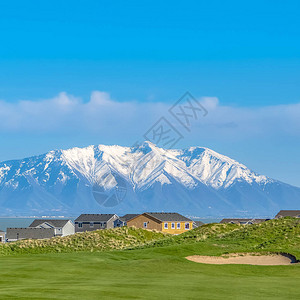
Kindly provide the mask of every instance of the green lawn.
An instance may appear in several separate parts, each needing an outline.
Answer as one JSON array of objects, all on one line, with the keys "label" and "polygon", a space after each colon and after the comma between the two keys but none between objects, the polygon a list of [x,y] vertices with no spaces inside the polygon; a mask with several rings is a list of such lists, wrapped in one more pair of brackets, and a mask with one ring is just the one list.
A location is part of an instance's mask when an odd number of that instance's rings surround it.
[{"label": "green lawn", "polygon": [[288,266],[258,266],[236,265],[211,265],[199,264],[188,261],[183,257],[193,254],[212,254],[216,252],[213,245],[198,243],[196,244],[171,246],[160,248],[91,253],[86,252],[6,256],[0,258],[0,278],[1,284],[0,299],[125,299],[299,299],[300,266],[296,265]]},{"label": "green lawn", "polygon": [[124,228],[76,235],[70,237],[39,241],[24,241],[0,246],[0,300],[5,299],[223,299],[300,299],[300,264],[285,266],[216,265],[199,264],[184,259],[189,255],[217,255],[234,252],[288,252],[300,259],[300,220],[287,218],[279,220],[272,220],[259,225],[246,226],[214,224],[206,225],[178,236],[171,236],[139,229]]}]

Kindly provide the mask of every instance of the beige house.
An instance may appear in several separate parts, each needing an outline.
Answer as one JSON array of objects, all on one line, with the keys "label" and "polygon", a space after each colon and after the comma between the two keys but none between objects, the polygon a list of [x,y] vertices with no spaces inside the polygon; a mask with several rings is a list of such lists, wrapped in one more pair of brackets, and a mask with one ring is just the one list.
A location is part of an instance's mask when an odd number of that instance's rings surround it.
[{"label": "beige house", "polygon": [[175,234],[179,234],[187,231],[193,228],[193,222],[192,220],[181,215],[177,213],[163,213],[165,212],[159,213],[152,212],[150,213],[144,213],[133,218],[127,221],[127,226],[130,227],[142,228],[147,229],[161,231],[166,233]]}]

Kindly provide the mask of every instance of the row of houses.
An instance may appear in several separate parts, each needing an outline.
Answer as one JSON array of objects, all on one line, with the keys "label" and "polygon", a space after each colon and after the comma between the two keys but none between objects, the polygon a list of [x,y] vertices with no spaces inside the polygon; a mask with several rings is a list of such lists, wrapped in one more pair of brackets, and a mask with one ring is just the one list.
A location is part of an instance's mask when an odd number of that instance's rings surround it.
[{"label": "row of houses", "polygon": [[[197,227],[201,226],[203,223],[199,221],[194,221],[178,213],[151,212],[140,214],[127,214],[121,217],[115,214],[82,214],[74,221],[66,219],[36,219],[27,228],[8,228],[6,233],[0,230],[0,242],[11,242],[26,239],[45,239],[54,237],[71,235],[78,232],[92,231],[102,229],[108,229],[126,226],[159,231],[172,234],[179,234]],[[271,219],[234,218],[230,219],[222,219],[220,223],[232,223],[241,225],[258,224]],[[287,216],[300,218],[300,210],[282,210],[274,217],[277,218],[287,217]]]},{"label": "row of houses", "polygon": [[122,217],[119,217],[115,214],[83,214],[78,217],[75,221],[75,232],[81,232],[94,230],[101,229],[107,229],[125,226],[141,228],[160,231],[173,234],[179,234],[198,226],[196,222],[195,224],[192,220],[177,213],[166,213],[148,212],[150,213],[136,214],[128,214]]},{"label": "row of houses", "polygon": [[[247,218],[225,218],[220,221],[220,223],[229,223],[242,225],[246,225],[257,224],[270,220],[270,218],[263,219]],[[300,218],[300,210],[280,210],[275,217],[275,219],[277,219],[285,217],[289,217]]]},{"label": "row of houses", "polygon": [[79,232],[92,231],[102,229],[108,229],[125,226],[141,228],[175,234],[179,234],[201,225],[199,222],[195,222],[188,218],[176,213],[165,213],[149,212],[151,213],[135,214],[127,214],[121,217],[115,214],[82,214],[73,222],[72,220],[54,219],[36,219],[27,228],[7,228],[7,232],[0,232],[0,242],[11,242],[26,239],[45,239],[59,236],[61,237],[73,234]]}]

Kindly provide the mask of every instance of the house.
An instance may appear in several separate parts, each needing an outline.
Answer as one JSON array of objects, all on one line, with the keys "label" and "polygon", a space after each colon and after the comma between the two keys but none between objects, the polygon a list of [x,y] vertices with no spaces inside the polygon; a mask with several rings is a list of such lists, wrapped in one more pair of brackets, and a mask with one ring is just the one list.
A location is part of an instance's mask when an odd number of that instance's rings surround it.
[{"label": "house", "polygon": [[127,221],[127,226],[155,230],[173,234],[179,234],[184,232],[193,228],[193,222],[192,220],[181,215],[177,213],[163,213],[165,212],[159,213],[152,212],[150,213],[144,213],[133,218]]},{"label": "house", "polygon": [[55,232],[55,228],[33,228],[27,227],[29,228],[7,228],[6,236],[6,240],[7,242],[11,242],[24,239],[46,239],[51,238],[56,236]]},{"label": "house", "polygon": [[46,239],[58,236],[65,236],[70,235],[75,233],[75,228],[73,223],[71,220],[57,219],[36,219],[26,228],[7,228],[6,241],[10,242],[25,239]]},{"label": "house", "polygon": [[4,231],[0,230],[0,243],[5,243],[6,239],[6,237],[4,236],[6,236]]},{"label": "house", "polygon": [[54,228],[55,230],[55,235],[64,236],[66,236],[71,235],[75,233],[75,228],[74,224],[71,220],[63,219],[35,219],[29,226],[29,228],[45,228],[43,229]]},{"label": "house", "polygon": [[125,222],[120,218],[116,218],[118,219],[114,220],[113,225],[114,228],[121,227],[122,227],[126,226],[126,222]]},{"label": "house", "polygon": [[197,228],[203,225],[204,225],[204,223],[200,221],[193,221],[193,228]]},{"label": "house", "polygon": [[227,218],[220,220],[220,223],[228,223],[241,225],[245,225],[258,224],[266,221],[270,219],[265,219],[243,218],[237,218],[225,219]]},{"label": "house", "polygon": [[107,229],[114,228],[115,226],[114,221],[120,218],[115,214],[81,214],[75,221],[75,232],[79,232],[92,231],[100,229]]},{"label": "house", "polygon": [[119,227],[127,226],[127,221],[139,215],[137,214],[127,214],[125,215],[121,217],[120,217],[114,221],[114,228]]},{"label": "house", "polygon": [[275,215],[275,219],[281,218],[284,217],[291,217],[300,218],[300,210],[280,210],[276,216]]},{"label": "house", "polygon": [[[122,225],[123,226],[127,226],[127,222],[132,219],[139,215],[140,214],[127,214],[119,218],[120,225],[121,223]],[[114,226],[117,227],[121,227],[119,226]]]}]

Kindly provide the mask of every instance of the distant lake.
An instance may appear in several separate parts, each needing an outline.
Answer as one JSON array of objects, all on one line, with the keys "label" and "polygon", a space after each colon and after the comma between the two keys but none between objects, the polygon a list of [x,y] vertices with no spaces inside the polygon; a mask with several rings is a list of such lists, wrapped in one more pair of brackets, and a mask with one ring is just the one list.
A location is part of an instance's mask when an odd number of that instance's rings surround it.
[{"label": "distant lake", "polygon": [[9,227],[26,227],[30,225],[33,222],[34,218],[0,218],[0,230],[6,231],[6,228]]},{"label": "distant lake", "polygon": [[219,218],[216,219],[212,218],[200,218],[198,219],[193,219],[196,221],[200,221],[206,224],[207,223],[218,223],[223,219]]}]

